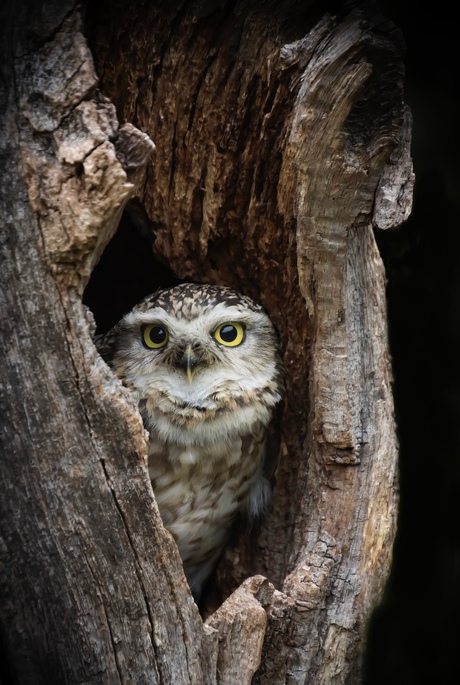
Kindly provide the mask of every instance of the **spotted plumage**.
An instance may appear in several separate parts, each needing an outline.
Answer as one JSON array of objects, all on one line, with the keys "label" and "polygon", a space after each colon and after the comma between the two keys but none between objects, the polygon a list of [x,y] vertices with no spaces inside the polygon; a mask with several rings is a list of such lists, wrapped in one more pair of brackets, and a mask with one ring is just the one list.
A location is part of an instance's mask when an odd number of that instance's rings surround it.
[{"label": "spotted plumage", "polygon": [[135,394],[145,426],[149,433],[149,472],[162,519],[178,545],[186,575],[196,597],[226,544],[232,523],[240,512],[252,519],[263,515],[271,489],[263,473],[266,430],[282,394],[282,368],[275,329],[263,309],[249,298],[222,286],[185,284],[149,295],[106,334],[97,338],[96,343],[102,356]]}]

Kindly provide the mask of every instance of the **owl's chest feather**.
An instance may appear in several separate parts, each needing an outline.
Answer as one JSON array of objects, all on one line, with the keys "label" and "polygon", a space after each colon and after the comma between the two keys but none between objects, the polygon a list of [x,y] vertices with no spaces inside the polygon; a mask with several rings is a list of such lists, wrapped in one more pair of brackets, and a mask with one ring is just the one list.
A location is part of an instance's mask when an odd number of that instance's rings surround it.
[{"label": "owl's chest feather", "polygon": [[237,436],[230,440],[199,445],[194,444],[185,446],[177,443],[164,443],[152,431],[149,446],[149,471],[156,497],[163,519],[168,521],[189,515],[195,517],[197,510],[208,510],[212,512],[214,521],[228,514],[234,514],[236,510],[242,506],[242,495],[246,493],[259,473],[263,455],[261,435],[241,437]]},{"label": "owl's chest feather", "polygon": [[189,445],[162,441],[154,430],[150,430],[149,459],[149,471],[160,512],[165,526],[176,540],[185,566],[203,563],[219,554],[227,539],[231,525],[237,514],[245,509],[249,498],[261,476],[261,470],[264,448],[264,428],[260,424],[254,427],[253,434],[211,441],[200,445],[195,444],[191,437]]}]

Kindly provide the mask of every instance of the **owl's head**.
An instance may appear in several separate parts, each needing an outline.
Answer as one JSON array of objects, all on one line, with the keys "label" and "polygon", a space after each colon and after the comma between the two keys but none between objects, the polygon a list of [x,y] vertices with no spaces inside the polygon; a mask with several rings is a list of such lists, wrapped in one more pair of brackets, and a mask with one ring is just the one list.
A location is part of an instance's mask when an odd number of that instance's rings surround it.
[{"label": "owl's head", "polygon": [[243,407],[263,397],[267,408],[275,405],[281,397],[282,369],[276,332],[273,325],[261,306],[228,288],[211,285],[182,284],[150,295],[133,308],[111,331],[100,339],[98,346],[102,355],[120,377],[132,387],[139,398],[157,402],[160,409],[206,416],[233,407]]}]

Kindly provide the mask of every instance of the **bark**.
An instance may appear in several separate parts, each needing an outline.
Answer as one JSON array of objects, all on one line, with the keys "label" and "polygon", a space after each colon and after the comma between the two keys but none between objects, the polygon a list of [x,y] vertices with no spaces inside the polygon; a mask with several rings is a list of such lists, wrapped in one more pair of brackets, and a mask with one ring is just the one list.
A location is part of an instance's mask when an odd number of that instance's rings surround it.
[{"label": "bark", "polygon": [[[410,119],[402,97],[402,48],[399,33],[367,5],[329,16],[300,3],[135,3],[89,6],[84,39],[79,11],[67,2],[57,5],[45,2],[5,14],[2,133],[2,314],[3,351],[0,612],[3,640],[12,682],[29,683],[358,683],[367,618],[380,597],[389,571],[396,518],[396,446],[386,328],[384,274],[371,229],[398,226],[409,213],[413,180],[409,155]],[[187,588],[176,546],[162,527],[147,474],[145,438],[139,415],[129,395],[97,355],[91,340],[95,324],[80,302],[92,271],[116,229],[126,203],[134,196],[145,207],[157,260],[168,265],[178,279],[220,283],[238,288],[262,302],[280,330],[287,373],[287,399],[280,422],[281,448],[272,511],[256,536],[238,538],[220,563],[216,584],[225,602],[204,623]]]}]

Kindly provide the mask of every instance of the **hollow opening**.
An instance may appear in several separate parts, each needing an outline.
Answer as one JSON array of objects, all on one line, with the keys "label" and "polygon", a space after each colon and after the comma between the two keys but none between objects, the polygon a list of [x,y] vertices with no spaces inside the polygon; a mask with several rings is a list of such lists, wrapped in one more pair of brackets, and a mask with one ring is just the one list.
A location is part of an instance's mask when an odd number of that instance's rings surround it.
[{"label": "hollow opening", "polygon": [[[181,278],[168,266],[166,257],[160,257],[155,253],[154,244],[156,236],[155,225],[150,221],[140,200],[136,198],[128,203],[116,232],[106,247],[93,271],[83,295],[83,303],[92,311],[95,321],[97,335],[107,332],[142,299],[159,289],[168,288],[193,279],[186,276]],[[260,523],[249,528],[247,520],[241,515],[233,523],[229,543],[203,587],[199,602],[199,608],[204,619],[215,611],[238,585],[228,567],[233,564],[235,555],[242,557],[243,572],[239,581],[260,570],[255,559],[257,552],[257,540],[260,533]],[[276,480],[274,473],[278,457],[281,410],[280,405],[273,419],[270,429],[270,443],[274,444],[270,451],[271,485],[275,487]],[[222,248],[213,250],[212,268],[222,276],[222,272],[236,271],[229,248],[226,243]],[[218,281],[226,285],[230,278],[219,278]],[[203,281],[209,280],[203,274]]]},{"label": "hollow opening", "polygon": [[154,231],[140,203],[135,200],[129,203],[123,214],[117,231],[107,246],[93,272],[84,293],[83,303],[89,307],[95,319],[97,334],[104,333],[114,325],[144,297],[160,288],[172,287],[180,282],[169,267],[161,262],[155,257],[153,249]]}]

